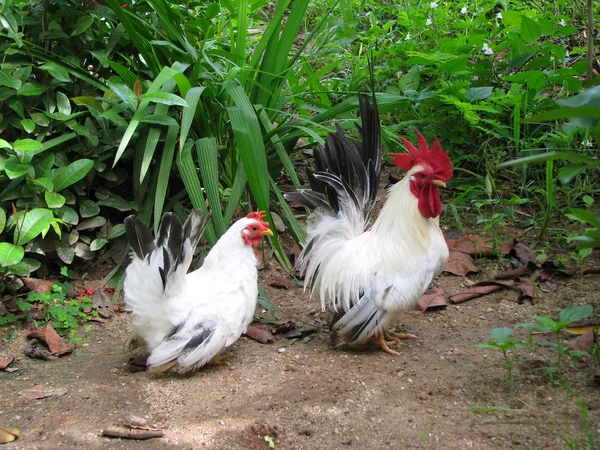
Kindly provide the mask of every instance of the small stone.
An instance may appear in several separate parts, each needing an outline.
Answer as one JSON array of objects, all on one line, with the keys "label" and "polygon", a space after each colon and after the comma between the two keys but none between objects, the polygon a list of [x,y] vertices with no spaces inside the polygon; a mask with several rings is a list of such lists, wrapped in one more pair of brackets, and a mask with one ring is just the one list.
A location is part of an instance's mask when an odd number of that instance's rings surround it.
[{"label": "small stone", "polygon": [[278,351],[279,353],[283,353],[287,351],[286,350],[285,348],[279,348]]}]

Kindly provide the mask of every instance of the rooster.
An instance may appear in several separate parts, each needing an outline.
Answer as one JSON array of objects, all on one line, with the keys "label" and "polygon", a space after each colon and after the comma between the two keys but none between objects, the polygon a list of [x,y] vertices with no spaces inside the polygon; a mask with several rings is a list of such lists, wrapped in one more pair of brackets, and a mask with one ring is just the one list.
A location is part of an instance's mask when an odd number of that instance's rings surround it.
[{"label": "rooster", "polygon": [[324,311],[327,306],[335,313],[330,327],[332,343],[335,347],[360,345],[369,342],[376,344],[390,354],[399,355],[390,348],[387,341],[415,337],[411,334],[390,332],[388,328],[398,321],[401,311],[413,307],[448,261],[449,251],[439,226],[439,216],[443,210],[438,189],[452,178],[453,167],[447,153],[443,151],[436,137],[430,149],[425,138],[418,132],[418,147],[401,137],[408,150],[407,154],[393,154],[392,163],[407,172],[404,178],[390,189],[386,200],[375,222],[368,228],[375,204],[380,179],[382,155],[379,116],[374,94],[372,106],[364,97],[358,97],[362,127],[356,125],[363,142],[347,138],[339,125],[327,136],[325,146],[319,146],[314,153],[316,171],[308,171],[309,184],[286,196],[289,201],[297,202],[314,210],[307,220],[307,241],[297,261],[297,268],[305,277],[312,293],[319,293]]},{"label": "rooster", "polygon": [[252,320],[258,294],[256,260],[253,248],[261,243],[262,238],[273,234],[264,218],[264,213],[252,213],[234,223],[213,247],[198,270],[187,273],[196,247],[208,221],[208,215],[196,210],[191,213],[183,226],[178,217],[171,213],[164,214],[155,240],[147,226],[134,216],[130,216],[124,221],[132,252],[132,261],[126,271],[124,290],[126,309],[132,312],[132,334],[126,344],[130,349],[140,345],[148,356],[146,365],[151,373],[168,372],[184,373],[200,368],[237,340]]}]

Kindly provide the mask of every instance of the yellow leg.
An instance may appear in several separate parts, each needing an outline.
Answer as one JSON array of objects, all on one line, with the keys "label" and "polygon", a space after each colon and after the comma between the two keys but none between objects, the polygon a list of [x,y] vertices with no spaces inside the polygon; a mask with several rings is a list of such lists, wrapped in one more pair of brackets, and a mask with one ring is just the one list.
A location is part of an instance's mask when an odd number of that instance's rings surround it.
[{"label": "yellow leg", "polygon": [[374,336],[367,341],[369,342],[379,346],[380,347],[385,351],[390,354],[395,356],[399,356],[399,353],[389,348],[387,341],[385,339],[384,333],[379,333]]}]

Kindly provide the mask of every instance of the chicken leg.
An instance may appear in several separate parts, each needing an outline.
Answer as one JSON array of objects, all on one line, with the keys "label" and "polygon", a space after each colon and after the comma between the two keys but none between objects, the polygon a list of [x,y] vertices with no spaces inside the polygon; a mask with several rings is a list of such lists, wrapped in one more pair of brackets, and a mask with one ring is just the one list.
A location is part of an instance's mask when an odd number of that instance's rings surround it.
[{"label": "chicken leg", "polygon": [[399,353],[397,351],[390,349],[388,343],[385,338],[385,334],[383,331],[382,333],[378,333],[374,336],[370,338],[369,338],[368,342],[372,343],[382,348],[383,350],[391,355],[395,356],[399,356]]}]

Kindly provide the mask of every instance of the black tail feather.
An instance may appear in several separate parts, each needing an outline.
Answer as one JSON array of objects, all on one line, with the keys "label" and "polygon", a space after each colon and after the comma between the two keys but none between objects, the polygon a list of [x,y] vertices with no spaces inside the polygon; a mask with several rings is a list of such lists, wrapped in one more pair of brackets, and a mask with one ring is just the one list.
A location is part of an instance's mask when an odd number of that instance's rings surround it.
[{"label": "black tail feather", "polygon": [[[315,202],[315,195],[309,195],[309,191],[325,199],[332,212],[337,214],[344,205],[339,195],[345,195],[360,208],[364,216],[365,222],[369,219],[375,203],[380,178],[382,158],[380,121],[373,83],[373,66],[371,61],[369,67],[371,77],[372,105],[363,94],[359,96],[359,104],[361,123],[357,128],[361,137],[361,141],[354,140],[346,136],[341,127],[336,123],[336,131],[328,135],[324,146],[319,146],[314,150],[315,166],[315,171],[307,170],[310,190],[303,186],[296,195],[287,194],[286,198],[300,203],[311,208],[318,206],[323,206],[323,202]],[[340,192],[340,186],[346,188]]]},{"label": "black tail feather", "polygon": [[[129,243],[134,253],[137,258],[144,259],[157,249],[163,252],[163,265],[159,269],[159,274],[164,288],[166,288],[168,276],[176,270],[187,258],[187,265],[191,260],[191,256],[187,253],[190,249],[193,253],[207,225],[210,215],[198,210],[193,210],[183,226],[179,218],[172,213],[163,214],[155,242],[151,232],[141,220],[133,216],[126,217],[125,224]],[[186,246],[189,241],[190,246]]]},{"label": "black tail feather", "polygon": [[124,221],[129,243],[132,250],[138,259],[145,259],[145,257],[152,253],[155,248],[154,238],[149,228],[139,219],[133,215],[129,215]]}]

